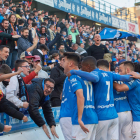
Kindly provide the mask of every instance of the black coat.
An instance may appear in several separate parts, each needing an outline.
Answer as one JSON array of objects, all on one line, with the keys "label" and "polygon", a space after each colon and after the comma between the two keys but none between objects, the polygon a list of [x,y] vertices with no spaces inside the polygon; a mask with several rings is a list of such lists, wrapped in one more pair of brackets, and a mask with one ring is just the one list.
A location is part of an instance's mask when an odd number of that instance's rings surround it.
[{"label": "black coat", "polygon": [[50,128],[52,125],[56,126],[55,123],[55,122],[52,111],[50,102],[49,100],[45,101],[44,102],[45,98],[44,93],[42,85],[42,83],[44,79],[42,78],[37,78],[32,80],[32,84],[28,86],[27,85],[27,89],[29,94],[29,112],[30,116],[35,123],[40,127],[44,125],[45,123],[44,119],[42,117],[39,112],[39,107],[42,106],[43,113],[46,121]]},{"label": "black coat", "polygon": [[55,81],[55,86],[53,92],[52,92],[50,97],[53,98],[53,97],[58,98],[60,98],[60,94],[61,94],[63,88],[63,84],[65,80],[66,76],[64,73],[64,69],[59,65],[56,66],[51,70],[50,77],[51,78]]},{"label": "black coat", "polygon": [[0,101],[0,113],[4,112],[8,115],[13,117],[14,118],[18,118],[16,119],[22,120],[24,115],[23,113],[19,112],[17,106],[16,106],[8,100],[7,101],[5,94],[4,96]]},{"label": "black coat", "polygon": [[66,28],[65,24],[62,23],[62,21],[59,25],[60,29],[61,27],[61,32],[64,31],[65,27]]},{"label": "black coat", "polygon": [[109,52],[105,45],[100,44],[100,46],[97,46],[94,44],[87,49],[88,56],[92,56],[96,58],[96,60],[103,59],[103,57],[105,53],[109,53]]}]

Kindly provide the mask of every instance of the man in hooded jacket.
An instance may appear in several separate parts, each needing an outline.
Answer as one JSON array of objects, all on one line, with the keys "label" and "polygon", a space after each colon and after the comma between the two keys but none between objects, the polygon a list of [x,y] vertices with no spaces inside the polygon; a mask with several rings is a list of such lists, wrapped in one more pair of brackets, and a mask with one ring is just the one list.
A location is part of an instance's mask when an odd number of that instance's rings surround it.
[{"label": "man in hooded jacket", "polygon": [[[55,126],[56,126],[51,107],[50,100],[48,99],[50,99],[49,95],[50,95],[54,88],[55,83],[53,79],[50,78],[46,79],[41,78],[37,78],[32,80],[32,84],[28,86],[27,85],[27,89],[29,93],[29,112],[30,116],[35,123],[40,127],[42,127],[47,136],[51,139],[50,135],[47,128],[46,123],[47,122],[51,130],[52,135],[56,136],[58,139],[58,136],[55,130]],[[39,112],[39,107],[42,107],[43,113],[45,118],[46,122],[45,122],[43,118],[41,116]]]}]

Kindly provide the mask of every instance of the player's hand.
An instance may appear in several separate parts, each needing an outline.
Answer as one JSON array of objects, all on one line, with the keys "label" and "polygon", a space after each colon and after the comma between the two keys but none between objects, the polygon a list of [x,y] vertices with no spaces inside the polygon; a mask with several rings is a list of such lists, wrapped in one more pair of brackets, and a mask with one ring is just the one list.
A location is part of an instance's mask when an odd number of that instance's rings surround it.
[{"label": "player's hand", "polygon": [[38,63],[35,70],[34,70],[37,75],[38,73],[42,68],[43,67],[39,64]]},{"label": "player's hand", "polygon": [[23,73],[23,70],[20,66],[17,72],[19,75],[22,71]]},{"label": "player's hand", "polygon": [[88,132],[89,134],[89,131],[85,126],[83,122],[83,121],[78,119],[78,122],[83,131],[87,134]]},{"label": "player's hand", "polygon": [[139,73],[132,71],[134,72],[131,72],[127,75],[132,75],[130,76],[131,78],[140,79],[140,74],[137,74]]},{"label": "player's hand", "polygon": [[28,108],[29,104],[28,102],[23,102],[23,108],[27,109]]},{"label": "player's hand", "polygon": [[11,130],[12,126],[6,125],[4,125],[4,128],[3,132],[9,132]]},{"label": "player's hand", "polygon": [[56,132],[55,127],[56,126],[52,126],[51,128],[51,132],[53,136],[56,136],[59,140],[59,137]]},{"label": "player's hand", "polygon": [[42,127],[43,131],[45,132],[49,139],[51,139],[49,132],[46,125],[44,124]]}]

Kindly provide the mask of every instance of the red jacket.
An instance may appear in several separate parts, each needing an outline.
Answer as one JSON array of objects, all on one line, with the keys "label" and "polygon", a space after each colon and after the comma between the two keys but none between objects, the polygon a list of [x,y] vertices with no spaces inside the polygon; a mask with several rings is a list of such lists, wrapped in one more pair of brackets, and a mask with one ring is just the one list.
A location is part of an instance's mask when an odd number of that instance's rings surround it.
[{"label": "red jacket", "polygon": [[37,77],[37,75],[34,71],[32,72],[27,76],[26,77],[22,77],[25,83],[26,84],[30,84],[28,83],[32,81],[31,80],[35,78],[36,75]]}]

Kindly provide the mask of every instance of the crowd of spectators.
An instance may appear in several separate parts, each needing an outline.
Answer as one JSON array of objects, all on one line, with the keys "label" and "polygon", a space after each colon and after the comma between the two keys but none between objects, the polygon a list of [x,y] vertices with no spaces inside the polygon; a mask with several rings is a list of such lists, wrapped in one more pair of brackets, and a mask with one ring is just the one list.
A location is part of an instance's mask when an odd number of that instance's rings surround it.
[{"label": "crowd of spectators", "polygon": [[[27,118],[23,114],[29,113],[31,117],[38,126],[43,128],[48,137],[50,137],[46,126],[44,121],[40,115],[38,109],[41,105],[47,122],[51,129],[51,132],[57,137],[58,137],[54,129],[55,125],[53,115],[49,104],[53,107],[61,105],[60,95],[63,89],[63,85],[66,75],[64,74],[63,63],[64,56],[62,55],[66,52],[73,52],[78,53],[81,57],[81,59],[86,56],[93,56],[97,59],[107,59],[110,63],[110,71],[117,71],[119,62],[120,63],[126,59],[125,49],[123,40],[101,42],[101,38],[99,34],[101,27],[96,30],[94,23],[92,27],[87,25],[82,25],[80,21],[78,21],[76,16],[73,16],[69,13],[67,13],[65,18],[60,21],[59,17],[56,15],[49,15],[48,11],[39,10],[31,7],[32,1],[27,1],[19,2],[17,5],[12,2],[12,0],[0,0],[0,69],[0,77],[4,74],[9,74],[12,70],[14,75],[10,75],[10,77],[4,79],[10,78],[8,82],[2,82],[6,80],[1,80],[0,85],[2,93],[4,93],[4,98],[0,102],[0,112],[5,112],[8,114],[6,111],[13,109],[16,113],[9,113],[9,115],[22,120],[27,121]],[[140,61],[140,50],[136,47],[135,42],[130,42],[127,46],[127,59],[136,63]],[[8,131],[12,128],[7,126],[4,127],[1,123],[0,131]],[[4,104],[11,106],[11,109],[10,108],[7,110],[5,105],[5,110],[1,109]],[[17,116],[12,114],[19,114]],[[2,69],[6,69],[5,71]],[[46,95],[50,95],[49,97]]]}]

